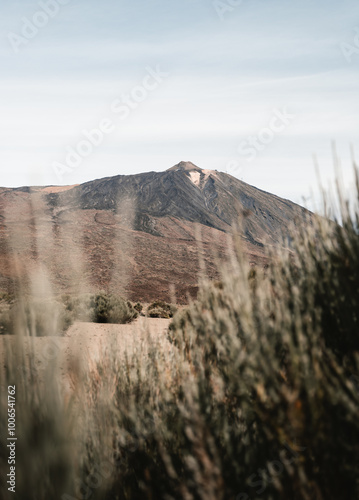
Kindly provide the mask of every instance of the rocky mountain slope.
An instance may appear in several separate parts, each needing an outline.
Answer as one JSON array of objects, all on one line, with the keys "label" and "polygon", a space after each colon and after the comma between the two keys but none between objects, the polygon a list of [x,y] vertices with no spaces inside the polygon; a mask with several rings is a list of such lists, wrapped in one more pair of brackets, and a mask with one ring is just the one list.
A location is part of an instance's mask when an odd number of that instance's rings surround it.
[{"label": "rocky mountain slope", "polygon": [[104,289],[124,294],[130,299],[147,301],[159,298],[169,301],[171,293],[175,292],[178,301],[185,301],[188,293],[195,294],[197,287],[200,257],[205,263],[206,271],[211,278],[217,278],[216,260],[218,256],[225,256],[228,250],[228,235],[232,234],[234,225],[241,221],[240,232],[245,249],[251,262],[263,265],[266,260],[264,253],[266,245],[287,246],[290,225],[310,221],[312,214],[296,204],[257,189],[225,173],[201,169],[189,162],[182,162],[164,172],[151,172],[135,175],[106,178],[75,186],[61,187],[0,189],[0,288],[9,290],[16,285],[16,276],[26,277],[39,263],[44,263],[50,274],[52,285],[56,291],[88,291]]}]

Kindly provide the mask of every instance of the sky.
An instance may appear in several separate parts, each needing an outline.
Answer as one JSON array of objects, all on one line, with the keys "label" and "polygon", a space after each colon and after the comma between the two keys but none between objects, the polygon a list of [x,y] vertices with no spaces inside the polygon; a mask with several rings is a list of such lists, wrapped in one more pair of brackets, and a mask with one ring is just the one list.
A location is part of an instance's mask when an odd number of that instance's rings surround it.
[{"label": "sky", "polygon": [[73,184],[108,176],[165,170],[181,161],[190,161],[202,168],[223,171],[257,187],[309,206],[316,202],[318,184],[313,158],[316,154],[324,186],[333,181],[332,145],[334,140],[346,186],[350,189],[353,177],[350,147],[359,155],[358,134],[359,99],[358,84],[359,62],[359,3],[355,0],[302,0],[298,2],[286,0],[133,0],[129,1],[115,0],[2,0],[0,22],[0,165],[0,185],[7,187],[30,185]]}]

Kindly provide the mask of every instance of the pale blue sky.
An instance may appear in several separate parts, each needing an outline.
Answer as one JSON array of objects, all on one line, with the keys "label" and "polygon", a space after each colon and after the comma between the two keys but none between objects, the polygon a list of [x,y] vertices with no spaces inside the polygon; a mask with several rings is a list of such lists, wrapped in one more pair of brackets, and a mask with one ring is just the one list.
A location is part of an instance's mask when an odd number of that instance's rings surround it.
[{"label": "pale blue sky", "polygon": [[[3,0],[1,4],[0,87],[1,105],[0,126],[0,186],[15,186],[33,184],[73,184],[105,176],[153,170],[164,170],[182,160],[189,160],[201,167],[226,171],[256,186],[300,202],[316,182],[311,154],[317,153],[324,178],[332,176],[330,141],[336,140],[345,176],[350,179],[349,143],[358,146],[359,95],[358,91],[359,59],[359,7],[358,1],[310,0],[244,0],[234,7],[227,7],[221,18],[211,0],[104,1],[72,0],[58,7],[54,18],[41,17],[45,5],[58,0],[31,1]],[[103,118],[112,120],[115,128],[93,152],[59,181],[53,168],[54,162],[65,164],[67,148],[75,148],[84,137],[82,131],[97,128]],[[158,66],[170,75],[122,121],[111,111],[111,103],[141,83],[149,68]],[[284,110],[296,116],[262,148],[251,162],[238,147],[269,125],[276,110]],[[31,38],[18,39],[18,54],[14,50],[14,35],[21,35],[27,20],[32,21],[34,17],[45,25]],[[341,43],[350,44],[355,50],[349,59],[342,54]]]}]

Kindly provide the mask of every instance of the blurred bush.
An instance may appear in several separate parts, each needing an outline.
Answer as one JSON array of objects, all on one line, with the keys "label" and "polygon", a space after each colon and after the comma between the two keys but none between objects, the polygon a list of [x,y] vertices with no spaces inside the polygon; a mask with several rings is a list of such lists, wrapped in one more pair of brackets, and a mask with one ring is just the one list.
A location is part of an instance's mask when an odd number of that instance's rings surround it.
[{"label": "blurred bush", "polygon": [[123,324],[128,323],[138,317],[138,313],[130,302],[125,300],[118,296],[102,292],[95,295],[91,296],[89,305],[90,309],[90,315],[91,321],[98,323],[106,323]]},{"label": "blurred bush", "polygon": [[64,333],[76,320],[88,322],[122,324],[131,322],[138,317],[138,312],[131,303],[115,295],[102,292],[96,294],[84,294],[77,296],[64,294],[57,298],[45,299],[24,298],[20,300],[12,299],[10,303],[0,300],[0,334],[14,334],[21,324],[20,330],[26,327],[28,333],[35,336],[58,335]]},{"label": "blurred bush", "polygon": [[136,311],[140,314],[143,312],[143,305],[139,302],[138,302],[133,306]]},{"label": "blurred bush", "polygon": [[38,299],[27,297],[15,300],[7,308],[0,304],[0,332],[3,334],[13,334],[20,330],[27,335],[36,336],[59,335],[65,332],[72,324],[74,320],[74,316],[67,309],[63,303],[54,299]]},{"label": "blurred bush", "polygon": [[176,306],[172,305],[174,304],[169,304],[163,301],[158,300],[150,304],[147,309],[147,316],[153,318],[159,318],[168,319],[173,318],[173,316],[177,310]]}]

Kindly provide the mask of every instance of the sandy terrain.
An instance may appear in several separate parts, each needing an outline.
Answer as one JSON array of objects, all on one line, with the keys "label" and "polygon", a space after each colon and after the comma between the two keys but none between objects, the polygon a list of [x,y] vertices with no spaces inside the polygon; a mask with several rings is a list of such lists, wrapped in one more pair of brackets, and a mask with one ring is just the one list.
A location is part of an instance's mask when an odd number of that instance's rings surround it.
[{"label": "sandy terrain", "polygon": [[[99,359],[106,345],[112,349],[118,348],[119,355],[127,353],[130,357],[137,350],[148,345],[148,337],[155,341],[159,340],[164,347],[170,349],[170,344],[167,340],[166,333],[170,320],[146,318],[141,317],[129,325],[119,325],[84,323],[76,322],[63,337],[50,337],[24,338],[25,350],[27,356],[31,348],[31,342],[34,347],[36,364],[40,373],[44,373],[57,362],[66,387],[71,385],[72,373],[80,363],[88,366],[90,360]],[[0,353],[1,379],[3,379],[3,371],[6,365],[6,350],[7,346],[11,348],[15,345],[16,338],[12,336],[0,336]]]},{"label": "sandy terrain", "polygon": [[75,355],[77,350],[82,354],[93,359],[98,358],[101,352],[101,346],[105,346],[107,342],[117,347],[122,353],[126,352],[130,354],[140,347],[143,342],[147,342],[148,335],[154,340],[162,339],[167,343],[166,333],[170,320],[149,318],[140,317],[132,323],[127,325],[119,325],[87,323],[75,323],[68,331],[65,337],[61,339],[66,353]]}]

